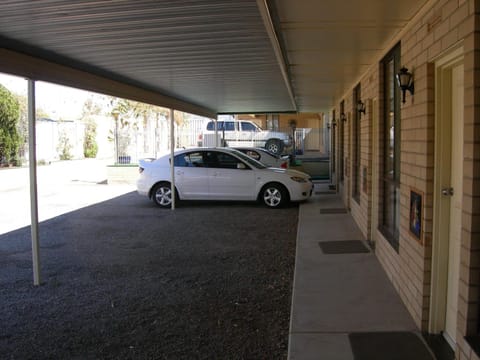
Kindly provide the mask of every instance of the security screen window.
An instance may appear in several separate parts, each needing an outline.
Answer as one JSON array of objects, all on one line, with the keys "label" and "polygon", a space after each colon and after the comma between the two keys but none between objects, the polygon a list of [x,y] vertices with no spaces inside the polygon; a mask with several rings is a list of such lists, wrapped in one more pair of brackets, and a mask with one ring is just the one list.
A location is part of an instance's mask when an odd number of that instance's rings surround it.
[{"label": "security screen window", "polygon": [[400,103],[399,90],[396,85],[395,76],[400,67],[400,45],[397,45],[382,61],[384,80],[383,147],[382,155],[383,159],[382,184],[382,208],[380,229],[392,246],[398,251],[399,241],[400,199],[399,200],[400,186]]},{"label": "security screen window", "polygon": [[360,128],[360,114],[357,110],[357,104],[361,99],[361,88],[359,83],[354,90],[354,99],[353,103],[354,109],[353,108],[354,117],[353,130],[354,136],[353,159],[353,199],[360,203],[360,152],[361,147]]},{"label": "security screen window", "polygon": [[344,181],[344,147],[345,125],[344,120],[341,115],[345,116],[345,104],[343,100],[342,100],[340,104],[340,118],[339,125],[340,129],[339,142],[339,164],[340,178],[340,182],[343,183]]}]

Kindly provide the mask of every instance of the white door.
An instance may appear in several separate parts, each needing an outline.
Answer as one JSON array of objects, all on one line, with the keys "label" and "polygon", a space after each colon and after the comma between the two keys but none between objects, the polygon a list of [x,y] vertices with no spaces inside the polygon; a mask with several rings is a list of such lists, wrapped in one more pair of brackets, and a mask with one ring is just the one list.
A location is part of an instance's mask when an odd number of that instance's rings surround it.
[{"label": "white door", "polygon": [[451,175],[450,186],[444,190],[448,193],[443,196],[450,196],[449,239],[447,287],[447,294],[445,330],[445,335],[450,343],[456,343],[456,337],[458,288],[460,272],[461,225],[462,213],[462,197],[463,189],[462,185],[463,175],[463,92],[464,85],[463,80],[463,65],[456,65],[451,71],[452,98],[451,155]]},{"label": "white door", "polygon": [[175,183],[180,195],[181,199],[208,199],[208,170],[205,166],[203,159],[203,152],[199,151],[200,152],[193,152],[177,156],[175,159]]},{"label": "white door", "polygon": [[[255,172],[250,168],[238,159],[228,154],[214,151],[210,151],[209,154],[214,160],[209,164],[208,172],[209,190],[209,198],[213,200],[255,200]],[[238,164],[241,164],[242,168],[238,168]]]}]

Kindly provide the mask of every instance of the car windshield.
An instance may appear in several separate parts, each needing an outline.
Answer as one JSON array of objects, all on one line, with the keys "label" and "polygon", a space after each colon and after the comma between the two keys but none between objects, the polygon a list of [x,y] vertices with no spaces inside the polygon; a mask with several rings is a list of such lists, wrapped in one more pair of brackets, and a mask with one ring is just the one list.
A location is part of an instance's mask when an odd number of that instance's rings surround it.
[{"label": "car windshield", "polygon": [[258,150],[268,155],[278,159],[280,158],[280,156],[276,154],[273,154],[267,150],[262,148],[259,148]]},{"label": "car windshield", "polygon": [[263,169],[267,167],[262,163],[246,155],[240,151],[234,149],[230,149],[231,152],[236,156],[240,158],[247,163],[252,166],[259,169]]}]

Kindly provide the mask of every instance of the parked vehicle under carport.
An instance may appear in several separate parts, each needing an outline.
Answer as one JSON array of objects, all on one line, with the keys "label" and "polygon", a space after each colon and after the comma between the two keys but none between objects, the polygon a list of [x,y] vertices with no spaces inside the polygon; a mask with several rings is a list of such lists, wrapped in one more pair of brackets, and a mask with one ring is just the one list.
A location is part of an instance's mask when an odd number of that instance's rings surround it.
[{"label": "parked vehicle under carport", "polygon": [[[313,185],[309,175],[299,171],[288,169],[270,168],[237,150],[229,148],[198,148],[178,150],[174,155],[175,195],[178,200],[211,200],[260,201],[269,208],[278,208],[289,202],[305,201],[312,195]],[[152,161],[140,160],[139,167],[140,176],[137,182],[137,190],[139,194],[151,198],[159,207],[171,207],[172,197],[170,153]]]}]

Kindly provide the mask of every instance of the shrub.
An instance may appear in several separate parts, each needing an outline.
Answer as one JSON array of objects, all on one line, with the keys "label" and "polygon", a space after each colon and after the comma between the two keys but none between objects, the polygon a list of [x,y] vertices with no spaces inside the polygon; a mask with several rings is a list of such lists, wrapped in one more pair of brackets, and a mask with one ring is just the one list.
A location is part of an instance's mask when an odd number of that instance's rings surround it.
[{"label": "shrub", "polygon": [[4,87],[0,84],[0,165],[6,165],[11,164],[18,154],[21,140],[17,126],[20,115],[20,109],[19,104],[15,97]]},{"label": "shrub", "polygon": [[88,121],[86,124],[85,128],[84,145],[83,143],[84,153],[84,157],[87,158],[95,158],[98,152],[98,145],[96,141],[96,124],[92,121]]}]

